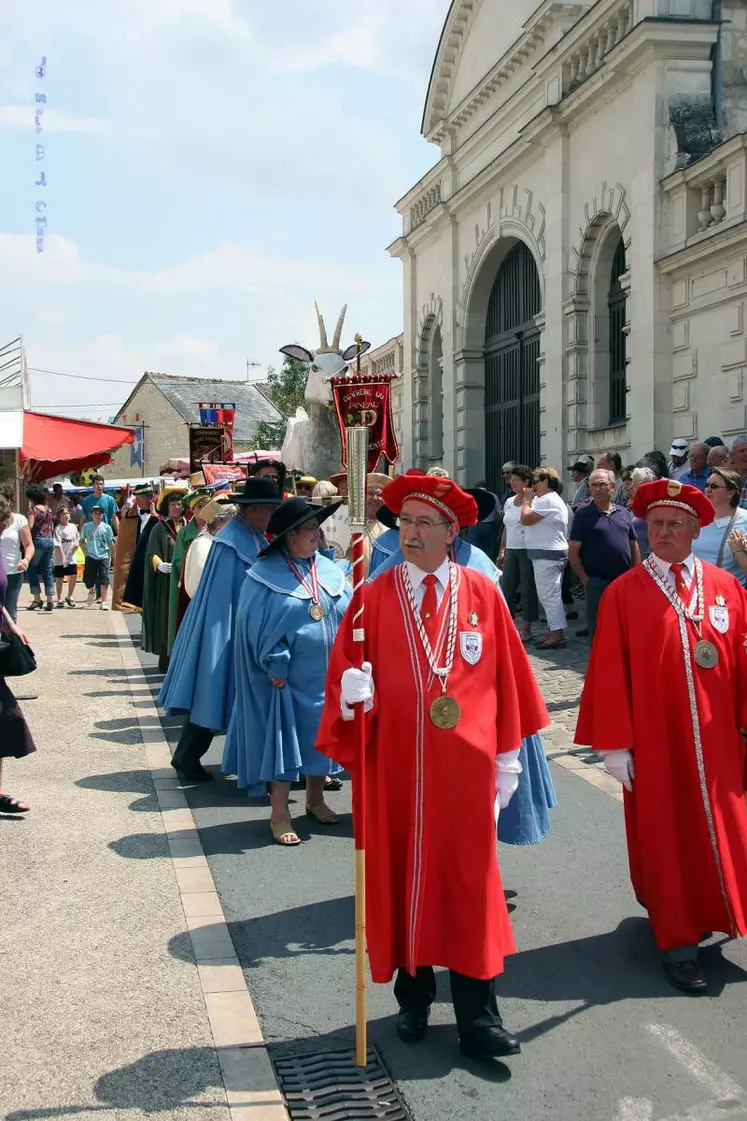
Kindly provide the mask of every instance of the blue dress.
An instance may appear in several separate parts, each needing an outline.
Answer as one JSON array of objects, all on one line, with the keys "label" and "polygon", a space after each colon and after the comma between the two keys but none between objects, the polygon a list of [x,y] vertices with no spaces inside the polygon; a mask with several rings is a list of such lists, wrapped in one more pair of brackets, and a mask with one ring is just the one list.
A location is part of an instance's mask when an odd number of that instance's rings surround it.
[{"label": "blue dress", "polygon": [[[501,810],[498,819],[498,839],[505,843],[521,845],[538,844],[551,830],[549,810],[557,806],[557,798],[547,763],[541,735],[535,734],[522,741],[519,759],[522,766],[518,787],[506,808]],[[482,550],[457,538],[454,549],[454,559],[456,563],[483,573],[493,582],[501,594],[499,571]],[[398,548],[377,570],[374,575],[403,563],[404,557]]]},{"label": "blue dress", "polygon": [[[320,622],[310,618],[311,597],[287,564],[284,553],[278,550],[260,558],[251,570],[242,591],[237,614],[234,659],[236,677],[245,686],[238,693],[225,744],[221,770],[227,774],[236,774],[239,788],[246,788],[250,797],[265,794],[267,782],[297,782],[300,775],[322,776],[338,772],[341,768],[331,765],[329,759],[314,748],[324,703],[327,667],[332,645],[351,595],[340,567],[318,553],[315,561],[324,616]],[[309,562],[294,560],[308,582]],[[270,678],[286,680],[283,688],[271,685]]]},{"label": "blue dress", "polygon": [[195,594],[188,606],[175,640],[169,668],[159,696],[159,703],[169,714],[188,712],[190,722],[219,733],[227,730],[234,705],[235,687],[233,656],[234,629],[239,598],[247,573],[267,543],[263,534],[237,517],[226,524],[215,537]]},{"label": "blue dress", "polygon": [[399,531],[395,529],[389,529],[372,541],[369,569],[369,579],[394,553],[399,551]]}]

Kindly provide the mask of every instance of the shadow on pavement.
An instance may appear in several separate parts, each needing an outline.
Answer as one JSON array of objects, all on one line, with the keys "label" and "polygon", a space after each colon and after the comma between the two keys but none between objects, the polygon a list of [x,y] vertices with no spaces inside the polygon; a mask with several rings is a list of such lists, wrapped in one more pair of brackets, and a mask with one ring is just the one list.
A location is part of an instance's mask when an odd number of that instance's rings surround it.
[{"label": "shadow on pavement", "polygon": [[[139,1110],[146,1114],[170,1111],[186,1107],[191,1109],[226,1108],[226,1102],[217,1053],[211,1048],[186,1048],[182,1050],[166,1050],[153,1052],[132,1063],[103,1075],[94,1083],[94,1094],[100,1105],[63,1106],[35,1109],[19,1109],[5,1114],[6,1121],[26,1121],[114,1109],[124,1111]],[[189,1099],[214,1087],[218,1092],[212,1101],[190,1101]]]},{"label": "shadow on pavement", "polygon": [[115,853],[123,858],[139,860],[152,859],[162,859],[170,857],[170,851],[166,835],[162,833],[141,833],[125,837],[109,843],[108,847]]},{"label": "shadow on pavement", "polygon": [[[616,1004],[629,1000],[647,1000],[670,997],[679,1000],[692,999],[674,989],[665,978],[647,919],[632,917],[623,920],[616,929],[599,935],[522,951],[508,960],[507,969],[498,982],[499,998],[510,997],[520,1000],[539,1000],[544,1003],[582,1001],[580,1006],[538,1022],[518,1036],[524,1043],[550,1031],[593,1007]],[[718,997],[727,985],[747,981],[747,972],[721,956],[720,942],[701,949],[701,960],[708,978],[710,996]]]}]

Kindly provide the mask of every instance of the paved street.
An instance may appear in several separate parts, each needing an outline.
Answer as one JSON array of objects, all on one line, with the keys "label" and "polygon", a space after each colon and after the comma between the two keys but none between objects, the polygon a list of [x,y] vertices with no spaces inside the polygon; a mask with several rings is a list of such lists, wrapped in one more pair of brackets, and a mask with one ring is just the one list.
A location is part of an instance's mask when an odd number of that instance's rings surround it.
[{"label": "paved street", "polygon": [[[25,704],[40,750],[35,758],[8,764],[7,788],[34,803],[27,821],[0,820],[4,919],[0,939],[5,1014],[0,1021],[0,1116],[19,1121],[104,1111],[122,1121],[158,1114],[167,1119],[257,1121],[280,1116],[260,1041],[316,1051],[352,1042],[352,845],[347,788],[330,799],[345,815],[341,829],[327,831],[298,817],[305,845],[291,852],[271,843],[265,804],[251,803],[226,779],[186,790],[191,816],[168,766],[168,753],[150,696],[161,681],[148,656],[138,661],[122,616],[82,610],[28,621],[42,664],[32,684],[41,697]],[[523,1055],[487,1073],[460,1058],[444,974],[428,1042],[408,1049],[394,1035],[394,1003],[388,986],[370,988],[371,1033],[416,1121],[446,1121],[458,1117],[578,1121],[703,1121],[747,1118],[747,945],[714,941],[705,956],[714,995],[697,1001],[679,995],[664,982],[643,916],[629,888],[617,788],[586,753],[569,754],[587,647],[579,641],[534,665],[555,721],[546,739],[560,800],[551,837],[538,847],[499,849],[519,947],[499,985],[504,1018],[524,1043]],[[165,738],[174,743],[180,722],[164,721]],[[207,763],[218,766],[221,744],[217,742]]]}]

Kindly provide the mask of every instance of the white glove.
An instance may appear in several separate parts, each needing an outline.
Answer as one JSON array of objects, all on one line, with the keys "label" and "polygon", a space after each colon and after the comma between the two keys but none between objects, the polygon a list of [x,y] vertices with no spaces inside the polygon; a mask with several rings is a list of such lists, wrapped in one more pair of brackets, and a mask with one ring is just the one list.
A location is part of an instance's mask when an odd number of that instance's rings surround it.
[{"label": "white glove", "polygon": [[343,719],[348,721],[354,718],[353,706],[360,703],[364,703],[364,711],[369,712],[373,705],[374,687],[372,675],[372,665],[365,661],[361,669],[349,668],[344,671],[341,680],[341,711]]},{"label": "white glove", "polygon": [[496,791],[498,808],[503,809],[507,807],[519,784],[519,779],[523,769],[519,760],[520,748],[512,752],[502,753],[497,756]]},{"label": "white glove", "polygon": [[158,564],[157,569],[160,572],[166,574],[170,574],[172,569],[172,564],[169,562],[163,562],[163,561]]},{"label": "white glove", "polygon": [[634,777],[634,765],[632,752],[626,749],[604,752],[604,767],[607,772],[623,784],[628,791],[632,792],[632,781]]}]

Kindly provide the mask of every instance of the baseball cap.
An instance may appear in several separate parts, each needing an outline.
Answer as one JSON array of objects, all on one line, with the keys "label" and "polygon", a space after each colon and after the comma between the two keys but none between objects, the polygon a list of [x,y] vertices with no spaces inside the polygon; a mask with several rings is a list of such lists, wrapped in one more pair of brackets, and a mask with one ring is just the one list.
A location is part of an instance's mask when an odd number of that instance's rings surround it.
[{"label": "baseball cap", "polygon": [[672,442],[669,452],[669,456],[687,456],[689,449],[689,441],[685,439],[674,439]]}]

